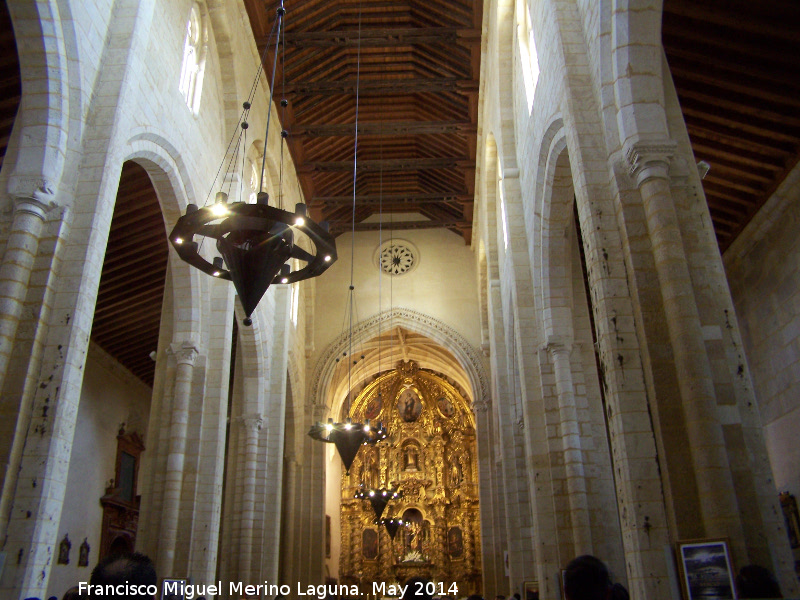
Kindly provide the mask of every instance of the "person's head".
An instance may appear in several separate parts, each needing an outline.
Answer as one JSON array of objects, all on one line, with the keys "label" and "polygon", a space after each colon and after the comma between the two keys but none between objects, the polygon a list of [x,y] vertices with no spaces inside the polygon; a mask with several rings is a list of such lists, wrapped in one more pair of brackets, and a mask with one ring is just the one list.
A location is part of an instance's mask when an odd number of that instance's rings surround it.
[{"label": "person's head", "polygon": [[432,596],[428,587],[429,580],[423,577],[412,577],[406,581],[406,590],[401,600],[432,600]]},{"label": "person's head", "polygon": [[736,585],[739,597],[743,599],[760,598],[782,598],[782,596],[779,585],[769,570],[759,565],[748,565],[741,568],[736,578]]},{"label": "person's head", "polygon": [[66,591],[63,596],[61,600],[80,600],[80,595],[78,586],[73,586]]},{"label": "person's head", "polygon": [[563,576],[564,582],[564,594],[567,600],[606,600],[611,584],[608,570],[602,561],[592,555],[583,555],[572,560],[567,566]]},{"label": "person's head", "polygon": [[494,600],[505,600],[505,596],[499,594],[495,596]]},{"label": "person's head", "polygon": [[[157,578],[155,568],[150,558],[140,553],[110,555],[103,558],[92,571],[89,583],[93,585],[133,585],[138,586],[137,591],[144,591],[143,586],[157,586]],[[103,596],[109,600],[119,598],[129,600],[151,600],[153,596],[148,594],[133,595],[129,594],[124,596]]]}]

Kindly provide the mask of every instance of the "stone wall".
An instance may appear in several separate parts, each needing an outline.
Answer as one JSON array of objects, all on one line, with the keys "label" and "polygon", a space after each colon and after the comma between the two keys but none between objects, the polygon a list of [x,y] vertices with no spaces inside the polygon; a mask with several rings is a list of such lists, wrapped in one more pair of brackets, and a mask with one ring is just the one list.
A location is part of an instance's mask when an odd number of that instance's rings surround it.
[{"label": "stone wall", "polygon": [[800,198],[800,169],[796,168],[726,252],[724,259],[738,318],[742,326],[742,336],[754,385],[777,489],[800,496],[800,449],[795,442],[796,433],[800,427],[800,213],[797,209]]}]

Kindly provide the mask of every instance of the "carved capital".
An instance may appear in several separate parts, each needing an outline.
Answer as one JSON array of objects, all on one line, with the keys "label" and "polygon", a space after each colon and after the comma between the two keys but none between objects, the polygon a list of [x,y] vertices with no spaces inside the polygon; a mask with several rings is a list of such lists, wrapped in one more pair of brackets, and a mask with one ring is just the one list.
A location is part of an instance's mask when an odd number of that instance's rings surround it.
[{"label": "carved capital", "polygon": [[565,355],[568,358],[572,352],[573,342],[554,337],[550,337],[541,348],[541,350],[546,351],[553,357]]},{"label": "carved capital", "polygon": [[168,353],[174,356],[179,365],[185,365],[194,366],[197,357],[200,352],[199,346],[194,341],[188,340],[188,341],[172,343],[168,349]]},{"label": "carved capital", "polygon": [[263,423],[263,418],[261,414],[257,413],[252,413],[252,414],[241,416],[237,420],[240,424],[246,431],[257,432],[261,430]]},{"label": "carved capital", "polygon": [[8,188],[10,195],[16,199],[34,199],[50,207],[55,206],[54,200],[57,187],[56,183],[44,177],[37,177],[16,175],[12,175],[9,181]]},{"label": "carved capital", "polygon": [[639,186],[649,179],[655,178],[668,179],[670,161],[676,150],[676,143],[670,139],[655,143],[638,142],[628,147],[626,151],[626,159],[629,169],[630,176],[634,178]]}]

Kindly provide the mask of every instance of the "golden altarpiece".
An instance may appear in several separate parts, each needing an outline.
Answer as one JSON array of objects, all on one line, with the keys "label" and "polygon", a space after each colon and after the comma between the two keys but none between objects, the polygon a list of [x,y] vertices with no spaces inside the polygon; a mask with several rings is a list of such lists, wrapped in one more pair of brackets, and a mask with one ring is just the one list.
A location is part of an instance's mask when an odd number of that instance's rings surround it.
[{"label": "golden altarpiece", "polygon": [[[452,583],[458,584],[458,597],[478,593],[481,588],[480,537],[475,427],[474,415],[465,397],[443,377],[419,368],[415,362],[400,362],[396,369],[378,377],[364,388],[352,405],[351,414],[353,420],[383,421],[390,436],[378,445],[362,447],[351,468],[342,478],[340,582],[344,584],[403,583],[410,577],[421,576],[443,586],[444,594]],[[401,490],[402,496],[387,505],[382,517],[402,518],[407,525],[399,529],[393,541],[384,527],[378,525],[370,503],[353,497],[361,484],[372,489],[392,487]]]}]

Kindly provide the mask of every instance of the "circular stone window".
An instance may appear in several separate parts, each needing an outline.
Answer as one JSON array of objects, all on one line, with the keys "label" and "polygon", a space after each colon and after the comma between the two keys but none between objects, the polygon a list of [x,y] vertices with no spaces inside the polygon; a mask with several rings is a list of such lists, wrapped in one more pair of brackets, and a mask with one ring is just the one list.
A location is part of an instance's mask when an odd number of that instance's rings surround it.
[{"label": "circular stone window", "polygon": [[392,275],[404,275],[414,270],[418,264],[419,260],[419,254],[417,249],[409,241],[395,239],[384,243],[380,246],[376,252],[376,261],[383,272]]}]

